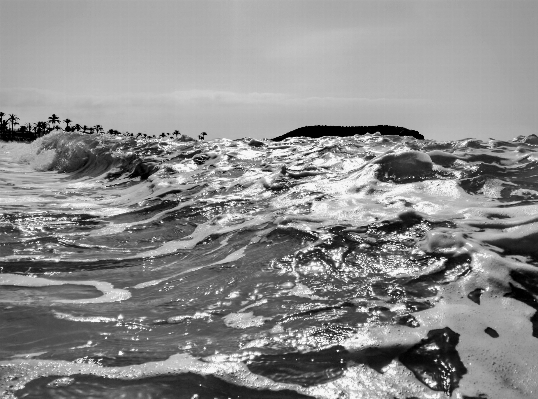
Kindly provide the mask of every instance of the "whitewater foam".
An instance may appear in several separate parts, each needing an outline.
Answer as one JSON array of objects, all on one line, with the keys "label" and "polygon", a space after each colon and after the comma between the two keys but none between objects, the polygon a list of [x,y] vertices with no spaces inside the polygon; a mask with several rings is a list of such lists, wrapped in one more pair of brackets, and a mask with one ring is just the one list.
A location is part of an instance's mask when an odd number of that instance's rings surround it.
[{"label": "whitewater foam", "polygon": [[[132,296],[127,290],[115,288],[110,283],[98,281],[65,281],[48,279],[34,276],[28,276],[5,273],[0,275],[0,285],[6,286],[27,287],[44,287],[70,284],[71,285],[86,285],[95,287],[97,290],[101,291],[103,295],[95,298],[75,299],[53,299],[54,302],[63,303],[81,304],[94,303],[102,303],[128,300]],[[3,302],[7,301],[5,298]]]}]

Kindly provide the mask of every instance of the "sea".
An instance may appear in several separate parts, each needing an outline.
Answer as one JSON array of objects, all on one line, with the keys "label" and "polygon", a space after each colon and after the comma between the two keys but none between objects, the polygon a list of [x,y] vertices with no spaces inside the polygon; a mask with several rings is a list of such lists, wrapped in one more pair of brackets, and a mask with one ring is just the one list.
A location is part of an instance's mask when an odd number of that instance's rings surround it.
[{"label": "sea", "polygon": [[517,136],[511,141],[473,139],[442,141],[376,134],[316,138],[294,137],[279,142],[247,138],[198,141],[184,138],[139,138],[57,131],[29,143],[0,142],[0,398],[179,398],[183,399],[244,398],[408,399],[417,398],[537,398],[538,386],[538,136]]}]

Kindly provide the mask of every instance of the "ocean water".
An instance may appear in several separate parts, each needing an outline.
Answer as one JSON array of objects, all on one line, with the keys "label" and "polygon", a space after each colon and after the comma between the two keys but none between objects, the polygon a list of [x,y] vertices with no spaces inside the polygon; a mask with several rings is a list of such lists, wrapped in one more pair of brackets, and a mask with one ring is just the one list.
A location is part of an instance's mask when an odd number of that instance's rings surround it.
[{"label": "ocean water", "polygon": [[314,139],[292,138],[281,142],[219,139],[210,141],[138,140],[111,136],[56,132],[30,143],[0,143],[0,396],[10,398],[536,398],[538,394],[538,137],[517,137],[511,142],[468,140],[442,142],[376,135]]}]

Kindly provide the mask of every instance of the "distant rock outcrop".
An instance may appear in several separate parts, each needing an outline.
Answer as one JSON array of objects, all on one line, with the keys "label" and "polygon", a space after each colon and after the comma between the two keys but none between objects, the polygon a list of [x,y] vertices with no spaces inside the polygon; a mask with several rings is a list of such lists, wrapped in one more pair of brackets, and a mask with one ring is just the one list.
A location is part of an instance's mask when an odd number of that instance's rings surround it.
[{"label": "distant rock outcrop", "polygon": [[368,133],[373,134],[377,132],[384,136],[410,136],[423,141],[424,137],[417,131],[408,129],[401,127],[385,125],[369,126],[333,126],[317,125],[315,126],[308,126],[302,127],[272,139],[274,141],[281,141],[287,138],[294,137],[301,137],[318,138],[328,136],[346,137],[356,135],[363,135]]}]

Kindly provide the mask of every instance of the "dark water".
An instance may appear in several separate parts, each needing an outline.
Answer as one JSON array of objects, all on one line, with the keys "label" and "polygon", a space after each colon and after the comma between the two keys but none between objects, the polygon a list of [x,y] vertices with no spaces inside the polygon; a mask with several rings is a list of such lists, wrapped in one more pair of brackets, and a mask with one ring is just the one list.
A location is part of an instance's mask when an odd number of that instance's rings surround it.
[{"label": "dark water", "polygon": [[520,137],[510,142],[469,140],[441,142],[369,135],[346,138],[288,139],[282,143],[220,140],[205,142],[149,141],[59,132],[29,144],[0,142],[0,393],[7,398],[319,398],[536,398],[538,390],[538,299],[538,153],[532,137]]}]

